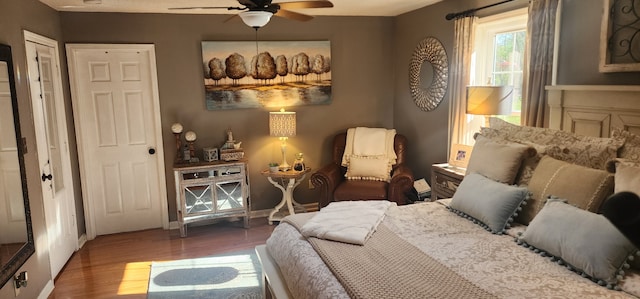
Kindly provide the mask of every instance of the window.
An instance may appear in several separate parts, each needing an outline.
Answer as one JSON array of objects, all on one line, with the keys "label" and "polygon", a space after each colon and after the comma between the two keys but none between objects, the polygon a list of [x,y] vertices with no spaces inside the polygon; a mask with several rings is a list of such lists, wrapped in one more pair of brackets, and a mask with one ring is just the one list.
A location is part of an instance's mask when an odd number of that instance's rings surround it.
[{"label": "window", "polygon": [[[470,85],[493,85],[498,86],[505,85],[514,86],[512,109],[512,115],[498,116],[512,123],[519,125],[523,90],[523,74],[525,62],[525,54],[527,15],[527,9],[525,8],[505,13],[478,19],[475,34],[475,43],[470,76]],[[485,116],[468,114],[466,127],[465,142],[469,144],[473,143],[473,134],[479,131],[480,126],[486,126]]]}]

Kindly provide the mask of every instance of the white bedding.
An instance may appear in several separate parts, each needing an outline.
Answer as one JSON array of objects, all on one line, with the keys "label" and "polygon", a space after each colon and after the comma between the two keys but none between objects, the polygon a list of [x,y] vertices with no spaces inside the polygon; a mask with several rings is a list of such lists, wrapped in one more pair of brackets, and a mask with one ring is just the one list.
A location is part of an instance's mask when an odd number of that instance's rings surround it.
[{"label": "white bedding", "polygon": [[384,200],[378,201],[352,201],[332,202],[314,215],[302,228],[302,234],[306,237],[312,237],[360,245],[364,245],[366,241],[376,229],[379,223],[383,220],[385,213],[389,207],[397,204]]},{"label": "white bedding", "polygon": [[[491,234],[479,226],[450,212],[442,205],[436,202],[393,207],[388,210],[383,222],[388,227],[404,239],[481,288],[490,292],[500,298],[634,298],[625,292],[609,290],[594,283],[559,265],[516,244],[511,236]],[[346,292],[311,246],[293,226],[281,222],[267,241],[267,248],[271,256],[275,259],[294,298],[348,298]],[[396,278],[391,278],[388,283],[392,283]]]}]

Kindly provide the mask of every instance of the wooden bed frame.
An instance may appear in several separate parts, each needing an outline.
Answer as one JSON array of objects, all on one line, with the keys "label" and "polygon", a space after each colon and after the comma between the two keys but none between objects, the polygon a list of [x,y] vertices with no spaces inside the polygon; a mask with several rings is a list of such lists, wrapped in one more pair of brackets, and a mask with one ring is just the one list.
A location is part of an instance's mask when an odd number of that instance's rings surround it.
[{"label": "wooden bed frame", "polygon": [[[619,127],[640,135],[640,85],[558,85],[554,86],[547,86],[549,109],[549,128],[567,131],[582,135],[601,137],[609,137],[612,127]],[[265,245],[256,246],[256,251],[262,265],[264,298],[271,298],[284,299],[293,298],[275,261],[268,253]]]},{"label": "wooden bed frame", "polygon": [[582,135],[601,137],[609,137],[612,128],[617,127],[640,135],[640,86],[636,85],[561,85],[547,87],[549,108],[549,128],[567,131]]}]

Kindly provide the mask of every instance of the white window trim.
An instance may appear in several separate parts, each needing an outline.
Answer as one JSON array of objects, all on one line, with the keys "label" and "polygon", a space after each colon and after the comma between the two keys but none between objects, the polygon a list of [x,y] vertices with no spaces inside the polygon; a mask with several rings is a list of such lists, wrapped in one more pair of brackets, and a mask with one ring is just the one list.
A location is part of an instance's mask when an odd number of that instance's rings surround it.
[{"label": "white window trim", "polygon": [[[470,81],[470,85],[487,85],[487,74],[491,73],[492,65],[492,55],[488,55],[493,51],[493,40],[495,35],[501,33],[525,29],[526,30],[528,15],[528,8],[523,8],[507,12],[478,19],[475,32],[475,40],[474,51],[472,61],[474,61],[471,71]],[[485,58],[481,61],[477,60],[480,57]]]}]

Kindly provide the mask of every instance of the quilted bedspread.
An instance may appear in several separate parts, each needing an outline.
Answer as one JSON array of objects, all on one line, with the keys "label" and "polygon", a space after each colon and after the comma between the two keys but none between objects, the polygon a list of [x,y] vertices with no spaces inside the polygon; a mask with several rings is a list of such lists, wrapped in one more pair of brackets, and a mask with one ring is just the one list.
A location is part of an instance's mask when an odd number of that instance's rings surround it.
[{"label": "quilted bedspread", "polygon": [[[392,207],[388,210],[382,224],[400,237],[476,286],[499,298],[635,298],[625,292],[606,289],[552,261],[516,244],[512,236],[491,234],[479,226],[448,211],[445,206],[438,203],[422,203],[406,206]],[[267,248],[271,256],[275,259],[294,298],[350,298],[346,291],[321,258],[294,226],[283,222],[274,231],[272,235],[267,241]],[[391,277],[384,282],[391,285],[401,278]],[[406,273],[409,277],[414,273]]]}]

